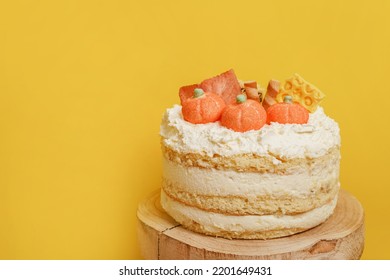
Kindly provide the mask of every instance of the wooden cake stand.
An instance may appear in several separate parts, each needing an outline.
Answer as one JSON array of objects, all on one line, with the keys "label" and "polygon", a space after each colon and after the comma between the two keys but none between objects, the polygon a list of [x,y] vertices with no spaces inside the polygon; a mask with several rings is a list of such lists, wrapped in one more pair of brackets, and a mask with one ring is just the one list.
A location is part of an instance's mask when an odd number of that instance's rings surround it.
[{"label": "wooden cake stand", "polygon": [[162,208],[160,204],[160,190],[156,190],[139,205],[137,213],[138,221],[138,235],[141,252],[145,259],[225,259],[330,259],[359,259],[363,251],[364,243],[364,211],[358,200],[344,190],[340,191],[338,203],[332,216],[324,223],[314,228],[301,233],[286,237],[267,240],[232,240],[208,236],[189,231],[173,220]]}]

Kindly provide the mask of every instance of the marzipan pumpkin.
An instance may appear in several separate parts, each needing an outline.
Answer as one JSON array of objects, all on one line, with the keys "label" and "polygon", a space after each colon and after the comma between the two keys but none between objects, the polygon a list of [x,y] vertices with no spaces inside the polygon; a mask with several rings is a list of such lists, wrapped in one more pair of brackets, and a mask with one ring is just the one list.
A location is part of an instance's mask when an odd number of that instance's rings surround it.
[{"label": "marzipan pumpkin", "polygon": [[306,124],[309,118],[309,114],[308,110],[301,105],[297,103],[292,103],[292,96],[286,95],[282,103],[278,103],[274,104],[267,109],[267,123],[275,122],[283,124]]},{"label": "marzipan pumpkin", "polygon": [[228,105],[223,112],[221,118],[221,125],[233,130],[237,132],[245,132],[251,130],[258,130],[263,127],[266,122],[266,111],[258,101],[247,99],[246,95],[242,94],[236,97],[236,103]]},{"label": "marzipan pumpkin", "polygon": [[182,113],[185,120],[194,124],[203,124],[216,121],[220,119],[222,112],[226,105],[222,98],[218,95],[210,92],[204,92],[201,88],[196,88],[192,97],[187,99],[183,101],[182,106]]}]

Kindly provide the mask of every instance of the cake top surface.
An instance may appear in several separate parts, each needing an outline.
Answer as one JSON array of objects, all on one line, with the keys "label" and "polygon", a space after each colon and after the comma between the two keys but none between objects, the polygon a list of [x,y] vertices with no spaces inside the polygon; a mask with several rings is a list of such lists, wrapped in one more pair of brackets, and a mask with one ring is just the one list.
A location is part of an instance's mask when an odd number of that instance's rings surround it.
[{"label": "cake top surface", "polygon": [[219,121],[202,124],[195,124],[185,121],[183,118],[180,105],[175,105],[171,108],[167,109],[164,115],[160,129],[160,133],[164,145],[176,151],[186,153],[197,153],[206,154],[210,156],[216,155],[227,156],[242,154],[256,154],[262,156],[271,156],[277,164],[277,158],[294,158],[317,157],[324,155],[331,148],[340,146],[340,137],[338,124],[326,115],[322,107],[318,107],[314,113],[310,113],[307,124],[282,124],[274,122],[265,125],[259,130],[252,130],[245,132],[237,132],[220,125]]},{"label": "cake top surface", "polygon": [[270,80],[266,91],[259,86],[256,81],[239,81],[232,69],[219,75],[205,80],[198,84],[183,86],[179,89],[180,105],[176,105],[166,111],[161,124],[160,134],[164,145],[178,152],[225,156],[252,154],[263,156],[269,156],[276,165],[281,159],[304,158],[314,158],[324,155],[332,148],[340,146],[340,137],[338,124],[324,113],[324,109],[318,105],[325,96],[321,91],[297,74],[286,80],[283,84],[276,80]]}]

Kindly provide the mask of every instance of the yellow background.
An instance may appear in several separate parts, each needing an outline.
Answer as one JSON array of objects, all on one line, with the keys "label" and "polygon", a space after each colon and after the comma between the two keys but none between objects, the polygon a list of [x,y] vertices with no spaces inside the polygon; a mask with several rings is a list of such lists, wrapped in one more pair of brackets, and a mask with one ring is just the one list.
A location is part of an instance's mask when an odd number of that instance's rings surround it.
[{"label": "yellow background", "polygon": [[165,109],[178,102],[178,88],[182,85],[194,83],[233,68],[240,79],[255,79],[264,87],[270,78],[286,79],[296,72],[321,89],[327,96],[322,104],[326,112],[340,124],[342,139],[341,184],[361,201],[366,211],[366,244],[363,259],[390,259],[389,157],[390,86],[390,0],[356,1],[151,1],[12,1],[0,3],[0,259],[140,259],[135,230],[137,203],[159,186],[161,175],[159,128],[161,117]]}]

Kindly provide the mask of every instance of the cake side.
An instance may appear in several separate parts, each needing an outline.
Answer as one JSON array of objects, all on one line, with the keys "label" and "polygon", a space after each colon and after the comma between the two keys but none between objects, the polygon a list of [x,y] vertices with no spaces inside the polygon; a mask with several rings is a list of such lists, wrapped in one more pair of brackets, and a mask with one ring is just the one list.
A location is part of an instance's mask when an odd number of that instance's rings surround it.
[{"label": "cake side", "polygon": [[[277,214],[294,214],[304,212],[320,206],[334,198],[339,189],[339,182],[335,166],[321,170],[320,174],[313,176],[302,173],[287,175],[250,173],[246,172],[227,171],[192,167],[184,167],[164,159],[163,164],[164,175],[162,183],[162,188],[168,196],[187,205],[214,212],[232,215],[242,215],[251,214],[256,215]],[[333,169],[331,177],[326,175],[329,169]]]},{"label": "cake side", "polygon": [[[193,126],[190,123],[183,121],[180,112],[180,106],[176,106],[167,110],[161,127],[163,159],[163,182],[162,187],[168,196],[189,206],[193,206],[205,210],[233,215],[255,214],[259,215],[281,213],[295,214],[311,210],[328,202],[334,198],[339,189],[339,166],[340,156],[339,145],[340,141],[337,124],[326,116],[322,110],[311,115],[306,128],[295,125],[286,126],[282,127],[275,123],[265,126],[261,131],[250,131],[244,135],[222,127],[216,128],[217,123]],[[295,157],[274,146],[278,146],[287,140],[294,144],[294,138],[298,142],[312,143],[313,139],[317,140],[315,145],[296,148]],[[223,135],[226,141],[210,142],[217,135]],[[239,137],[243,148],[236,149],[235,137]],[[197,151],[192,147],[195,141],[205,143],[196,147]],[[275,137],[275,130],[279,133],[279,137]],[[280,154],[274,154],[278,149]],[[224,150],[219,149],[223,144]],[[196,139],[190,138],[192,134]],[[272,141],[267,138],[277,139]]]},{"label": "cake side", "polygon": [[[298,76],[286,82],[286,89],[279,92],[284,94],[284,103],[276,103],[272,90],[268,91],[267,112],[255,101],[248,101],[249,94],[236,96],[236,104],[226,104],[225,109],[215,108],[213,104],[223,104],[214,93],[206,93],[195,85],[180,88],[182,106],[176,105],[166,110],[162,120],[160,130],[163,159],[163,174],[161,196],[161,203],[166,212],[185,227],[204,234],[229,238],[264,239],[285,236],[303,231],[322,223],[333,213],[339,189],[340,143],[339,127],[315,102],[324,97],[315,90],[309,93],[313,89]],[[298,104],[302,96],[309,105],[306,109]],[[228,82],[235,81],[230,71]],[[211,84],[220,83],[218,75]],[[215,118],[216,114],[223,114],[219,119]],[[193,98],[189,90],[194,92]]]},{"label": "cake side", "polygon": [[233,239],[263,239],[276,238],[301,232],[316,226],[325,221],[332,214],[337,202],[337,195],[329,202],[320,207],[314,209],[297,215],[255,215],[233,216],[210,212],[193,207],[185,205],[167,196],[163,190],[161,193],[161,202],[165,211],[171,215],[174,219],[185,227],[191,230],[208,235]]}]

